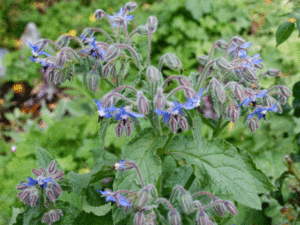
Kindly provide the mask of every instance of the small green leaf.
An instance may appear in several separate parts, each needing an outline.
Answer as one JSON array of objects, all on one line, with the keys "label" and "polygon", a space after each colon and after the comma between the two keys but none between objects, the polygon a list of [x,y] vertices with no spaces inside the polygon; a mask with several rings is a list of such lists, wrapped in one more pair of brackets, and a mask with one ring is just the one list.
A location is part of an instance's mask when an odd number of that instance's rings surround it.
[{"label": "small green leaf", "polygon": [[74,192],[68,193],[64,191],[63,193],[62,191],[62,195],[59,198],[59,200],[70,203],[71,204],[75,206],[80,209],[82,209],[82,205],[81,198]]},{"label": "small green leaf", "polygon": [[[37,164],[39,168],[43,168],[47,169],[48,167],[54,159],[50,156],[47,150],[43,148],[37,146],[36,148],[36,152]],[[56,160],[55,159],[56,165],[56,169],[57,169],[62,171],[62,169]]]},{"label": "small green leaf", "polygon": [[294,30],[295,28],[295,24],[290,22],[284,22],[286,23],[282,23],[278,28],[276,32],[276,46],[280,45],[282,43],[288,39]]}]

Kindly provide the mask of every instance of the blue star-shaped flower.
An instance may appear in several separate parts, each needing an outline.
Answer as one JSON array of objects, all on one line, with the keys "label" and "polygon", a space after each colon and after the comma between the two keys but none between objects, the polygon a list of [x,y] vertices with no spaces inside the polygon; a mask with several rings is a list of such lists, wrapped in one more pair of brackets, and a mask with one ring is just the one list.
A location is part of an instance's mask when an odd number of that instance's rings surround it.
[{"label": "blue star-shaped flower", "polygon": [[201,98],[204,88],[201,88],[199,94],[198,92],[196,99],[193,95],[193,98],[187,98],[187,102],[181,106],[184,106],[182,107],[189,110],[200,106]]},{"label": "blue star-shaped flower", "polygon": [[239,104],[238,108],[241,107],[245,102],[245,106],[248,106],[251,101],[255,101],[257,97],[258,98],[261,98],[265,96],[266,94],[267,96],[267,91],[269,90],[265,89],[263,90],[255,95],[256,96],[246,98],[244,101]]},{"label": "blue star-shaped flower", "polygon": [[179,102],[174,101],[174,108],[170,111],[165,111],[158,109],[153,110],[159,115],[164,115],[164,123],[166,123],[170,118],[171,114],[177,114],[179,113],[182,117],[183,113],[182,115],[183,104],[177,103]]},{"label": "blue star-shaped flower", "polygon": [[92,47],[90,49],[86,50],[82,50],[81,53],[89,53],[92,57],[99,58],[99,57],[103,59],[102,60],[106,62],[105,58],[104,57],[105,51],[102,49],[99,50],[99,49],[95,42],[95,37],[92,38],[92,41],[88,41],[84,36],[80,35],[81,38],[86,41],[89,42],[89,43]]},{"label": "blue star-shaped flower", "polygon": [[56,183],[50,179],[52,178],[50,177],[40,180],[42,181],[40,182],[37,180],[30,177],[28,177],[29,182],[25,184],[26,187],[30,186],[34,186],[35,184],[39,184],[41,188],[45,188],[46,190],[47,186],[47,183],[50,182],[54,183],[56,186]]},{"label": "blue star-shaped flower", "polygon": [[33,56],[34,57],[36,58],[38,55],[42,55],[51,56],[51,55],[43,51],[39,51],[38,53],[38,50],[40,46],[41,45],[32,45],[28,40],[27,43],[28,43],[30,48],[31,48]]},{"label": "blue star-shaped flower", "polygon": [[106,202],[113,201],[111,202],[116,202],[116,198],[117,199],[120,205],[123,206],[131,206],[131,204],[129,202],[126,197],[122,196],[121,194],[117,194],[117,195],[116,197],[114,192],[107,191],[106,189],[106,191],[102,191],[98,189],[96,190],[101,193],[103,197],[106,196]]},{"label": "blue star-shaped flower", "polygon": [[238,53],[238,56],[242,58],[246,58],[247,54],[245,50],[246,49],[253,43],[251,42],[247,42],[239,46],[231,46],[229,50],[230,53],[231,51],[234,58],[235,56],[235,51],[239,52]]},{"label": "blue star-shaped flower", "polygon": [[128,117],[129,116],[135,119],[136,121],[137,119],[137,117],[146,117],[142,114],[138,114],[133,112],[127,112],[123,107],[119,107],[121,108],[117,110],[120,111],[115,114],[116,116],[116,120],[118,120],[125,119],[125,121]]},{"label": "blue star-shaped flower", "polygon": [[[262,62],[263,60],[264,59],[260,59],[260,54],[256,54],[248,60],[251,61],[251,63],[247,63],[242,65],[244,67],[252,67],[256,64],[258,64]],[[253,68],[254,70],[257,68]]]},{"label": "blue star-shaped flower", "polygon": [[36,58],[29,57],[32,62],[36,62],[42,64],[44,71],[45,73],[46,71],[49,67],[53,68],[51,67],[58,67],[53,64],[48,63],[44,61],[35,59]]},{"label": "blue star-shaped flower", "polygon": [[116,16],[124,17],[125,25],[126,27],[127,25],[127,21],[131,21],[134,17],[134,15],[127,15],[123,16],[124,12],[123,7],[121,7],[119,11],[116,15],[108,15],[108,16],[112,21],[112,23],[113,27],[116,27],[116,25],[113,21],[114,20]]},{"label": "blue star-shaped flower", "polygon": [[262,108],[260,107],[248,116],[247,119],[248,119],[252,118],[256,113],[258,116],[259,121],[260,119],[263,118],[265,119],[265,116],[268,111],[272,111],[276,112],[278,110],[274,107],[276,107],[277,101],[274,105],[267,109],[268,108]]},{"label": "blue star-shaped flower", "polygon": [[109,113],[111,113],[118,110],[116,107],[112,106],[108,107],[109,108],[104,108],[102,107],[102,103],[99,101],[95,99],[94,100],[95,104],[96,103],[99,110],[98,111],[100,117],[103,118],[103,117],[105,118],[109,118],[113,116],[114,115]]}]

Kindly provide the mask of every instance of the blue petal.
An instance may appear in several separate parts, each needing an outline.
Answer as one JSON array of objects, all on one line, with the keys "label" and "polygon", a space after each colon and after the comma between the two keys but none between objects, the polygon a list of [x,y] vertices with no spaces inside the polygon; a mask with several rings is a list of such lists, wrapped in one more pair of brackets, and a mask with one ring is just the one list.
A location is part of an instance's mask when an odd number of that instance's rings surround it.
[{"label": "blue petal", "polygon": [[262,116],[263,117],[261,113],[259,111],[258,115],[258,119],[261,120]]},{"label": "blue petal", "polygon": [[260,54],[255,54],[252,58],[251,56],[251,60],[253,60],[260,57]]},{"label": "blue petal", "polygon": [[247,42],[243,44],[239,47],[242,48],[246,48],[250,47],[253,42]]},{"label": "blue petal", "polygon": [[229,50],[229,52],[230,52],[234,51],[235,47],[233,46],[231,46]]},{"label": "blue petal", "polygon": [[112,111],[117,111],[118,109],[114,106],[113,105],[109,107],[104,110],[108,113],[114,112]]},{"label": "blue petal", "polygon": [[134,15],[127,15],[129,16],[125,16],[125,20],[130,21],[134,18]]},{"label": "blue petal", "polygon": [[115,121],[116,120],[121,120],[122,118],[120,113],[118,113],[114,115],[116,115]]},{"label": "blue petal", "polygon": [[114,16],[109,15],[108,16],[111,20],[115,20],[113,19],[117,16],[113,15]]},{"label": "blue petal", "polygon": [[27,177],[29,181],[29,182],[24,185],[27,186],[34,186],[37,182],[38,184],[38,181],[30,177]]},{"label": "blue petal", "polygon": [[106,202],[110,201],[115,202],[117,200],[115,198],[109,195],[109,196],[106,197]]},{"label": "blue petal", "polygon": [[154,112],[155,112],[159,115],[161,115],[165,114],[165,111],[159,109],[155,109]]},{"label": "blue petal", "polygon": [[197,97],[200,101],[201,99],[201,98],[204,88],[201,88],[199,94],[198,92]]},{"label": "blue petal", "polygon": [[268,109],[266,110],[268,111],[272,111],[276,112],[278,110],[275,108],[277,104],[277,101],[275,104]]},{"label": "blue petal", "polygon": [[262,59],[255,59],[257,60],[253,60],[252,63],[254,64],[258,64],[262,62],[264,60]]},{"label": "blue petal", "polygon": [[248,119],[252,118],[256,113],[254,112],[250,114],[249,114],[247,118]]},{"label": "blue petal", "polygon": [[96,190],[102,194],[102,195],[106,195],[110,193],[107,191],[102,191],[98,189]]},{"label": "blue petal", "polygon": [[248,57],[247,56],[247,54],[245,50],[240,50],[239,53],[239,57],[244,58]]},{"label": "blue petal", "polygon": [[45,55],[49,57],[51,56],[51,55],[43,51],[38,52],[38,55]]},{"label": "blue petal", "polygon": [[248,106],[249,104],[252,100],[252,98],[248,98],[244,100],[245,105]]},{"label": "blue petal", "polygon": [[37,60],[35,58],[29,57],[32,62],[37,62]]},{"label": "blue petal", "polygon": [[119,164],[123,164],[125,161],[126,160],[121,160],[120,159]]},{"label": "blue petal", "polygon": [[171,115],[170,113],[166,112],[165,111],[164,118],[164,123],[166,123],[169,119]]},{"label": "blue petal", "polygon": [[269,90],[265,89],[260,92],[261,93],[256,94],[256,98],[261,98],[265,96],[266,94],[267,96],[267,91]]},{"label": "blue petal", "polygon": [[83,39],[83,40],[88,41],[84,36],[80,34],[79,36]]},{"label": "blue petal", "polygon": [[124,10],[123,12],[123,7],[121,7],[117,15],[119,16],[123,16]]},{"label": "blue petal", "polygon": [[95,99],[94,100],[95,104],[96,103],[99,110],[102,110],[102,103],[99,101]]}]

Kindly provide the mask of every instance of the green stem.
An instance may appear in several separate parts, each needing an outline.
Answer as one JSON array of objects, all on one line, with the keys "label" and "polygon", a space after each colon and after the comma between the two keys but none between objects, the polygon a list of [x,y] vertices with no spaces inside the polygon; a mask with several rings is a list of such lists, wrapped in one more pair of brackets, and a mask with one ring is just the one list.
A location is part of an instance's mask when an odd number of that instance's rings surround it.
[{"label": "green stem", "polygon": [[300,174],[296,167],[295,167],[294,163],[289,155],[286,155],[285,158],[288,164],[288,166],[287,164],[289,170],[296,178],[300,183]]},{"label": "green stem", "polygon": [[112,82],[106,78],[104,78],[102,77],[103,80],[113,88],[116,88],[116,85]]}]

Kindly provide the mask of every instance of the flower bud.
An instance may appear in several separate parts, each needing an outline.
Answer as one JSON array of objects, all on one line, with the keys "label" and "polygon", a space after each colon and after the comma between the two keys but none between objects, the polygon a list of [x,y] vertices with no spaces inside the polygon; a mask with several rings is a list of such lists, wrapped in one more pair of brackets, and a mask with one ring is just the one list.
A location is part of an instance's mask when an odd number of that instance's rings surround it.
[{"label": "flower bud", "polygon": [[[224,217],[226,213],[226,209],[223,203],[217,203],[219,204],[215,204],[213,207],[213,208],[218,215],[218,216],[223,217]],[[214,199],[213,202],[220,200],[218,199]]]},{"label": "flower bud", "polygon": [[126,2],[125,9],[126,11],[131,12],[135,11],[138,5],[136,2],[128,2],[127,4]]},{"label": "flower bud", "polygon": [[25,182],[24,184],[20,184],[16,186],[16,190],[24,190],[28,187],[25,186]]},{"label": "flower bud", "polygon": [[236,68],[235,74],[237,78],[242,80],[244,75],[243,74],[243,69],[242,71],[239,67],[237,70]]},{"label": "flower bud", "polygon": [[108,75],[110,71],[109,67],[106,65],[102,67],[102,74],[103,78],[106,78]]},{"label": "flower bud", "polygon": [[183,211],[186,215],[191,214],[194,210],[193,200],[189,192],[187,191],[183,192],[180,196],[180,205]]},{"label": "flower bud", "polygon": [[233,123],[236,123],[239,117],[240,117],[240,113],[238,108],[236,107],[234,107],[231,113],[231,119]]},{"label": "flower bud", "polygon": [[236,37],[233,37],[234,42],[239,45],[241,45],[245,43],[245,40],[242,38],[238,36],[234,36]]},{"label": "flower bud", "polygon": [[48,213],[45,213],[43,216],[41,221],[43,222],[41,223],[48,223],[50,220]]},{"label": "flower bud", "polygon": [[255,123],[254,119],[250,118],[252,119],[247,120],[247,125],[251,132],[254,132],[256,127],[255,124]]},{"label": "flower bud", "polygon": [[210,220],[208,216],[204,211],[200,211],[196,218],[196,225],[208,225],[210,224]]},{"label": "flower bud", "polygon": [[199,56],[198,59],[199,63],[204,66],[207,64],[208,60],[208,56],[206,55],[201,55],[203,56]]},{"label": "flower bud", "polygon": [[221,103],[224,103],[226,99],[225,90],[223,86],[224,85],[218,84],[216,84],[214,89],[215,91],[216,96]]},{"label": "flower bud", "polygon": [[160,73],[157,68],[153,66],[149,66],[146,71],[146,75],[149,81],[152,82],[157,82],[159,80],[160,74]]},{"label": "flower bud", "polygon": [[111,45],[107,48],[105,52],[104,57],[107,61],[110,61],[118,57],[120,52],[119,47],[118,49],[117,45],[113,44],[114,45]]},{"label": "flower bud", "polygon": [[44,167],[40,168],[41,174],[42,172],[42,176],[46,176],[46,172],[44,168],[42,168]]},{"label": "flower bud", "polygon": [[270,108],[273,104],[272,98],[273,99],[271,96],[267,95],[266,94],[263,98],[264,105],[269,108],[269,106]]},{"label": "flower bud", "polygon": [[28,190],[24,190],[26,191],[22,192],[22,194],[20,198],[21,201],[25,202],[27,199],[28,197],[29,199],[30,191]]},{"label": "flower bud", "polygon": [[61,209],[57,209],[56,208],[55,213],[61,217],[62,216],[63,216],[62,210]]},{"label": "flower bud", "polygon": [[117,137],[119,137],[120,138],[123,132],[123,128],[122,121],[121,119],[117,125],[116,125],[115,129]]},{"label": "flower bud", "polygon": [[55,161],[52,161],[48,168],[48,173],[52,173],[55,169],[56,163]]},{"label": "flower bud", "polygon": [[177,58],[177,56],[171,53],[168,53],[166,54],[162,57],[166,65],[171,69],[179,69],[182,65],[181,61]]},{"label": "flower bud", "polygon": [[216,61],[216,65],[219,69],[223,71],[228,72],[232,70],[232,68],[227,60],[222,57],[218,58]]},{"label": "flower bud", "polygon": [[254,67],[259,69],[263,69],[264,67],[265,66],[261,63],[257,63],[259,64],[254,64]]},{"label": "flower bud", "polygon": [[36,169],[32,169],[32,173],[36,176],[34,177],[42,176],[42,172]]},{"label": "flower bud", "polygon": [[64,47],[68,46],[69,42],[70,41],[68,37],[64,35],[61,35],[57,41],[57,44],[61,47],[63,48]]},{"label": "flower bud", "polygon": [[144,225],[146,223],[146,219],[144,214],[142,213],[144,212],[138,212],[135,214],[134,221],[134,225]]},{"label": "flower bud", "polygon": [[174,116],[175,115],[171,115],[169,121],[169,126],[171,130],[174,134],[177,132],[177,121]]},{"label": "flower bud", "polygon": [[245,67],[243,71],[243,77],[245,80],[250,82],[255,81],[257,80],[257,76],[253,70],[254,69],[252,69],[249,67]]},{"label": "flower bud", "polygon": [[46,49],[48,42],[45,40],[43,40],[37,51],[37,53],[41,51],[44,51]]},{"label": "flower bud", "polygon": [[282,97],[280,94],[279,99],[282,105],[285,105],[287,101],[287,97],[283,96]]},{"label": "flower bud", "polygon": [[183,117],[178,114],[178,122],[180,126],[181,126],[183,130],[187,130],[188,128],[188,124],[186,118]]},{"label": "flower bud", "polygon": [[64,67],[63,66],[66,60],[66,53],[65,55],[64,51],[62,51],[58,53],[56,57],[55,62],[56,66],[60,67]]},{"label": "flower bud", "polygon": [[260,121],[257,117],[253,117],[255,122],[256,129],[259,129],[260,127]]},{"label": "flower bud", "polygon": [[141,35],[146,36],[149,34],[148,26],[146,25],[141,25],[137,27],[137,33]]},{"label": "flower bud", "polygon": [[99,87],[100,77],[98,74],[92,71],[88,73],[87,76],[88,87],[90,91],[95,92],[96,92],[97,88]]},{"label": "flower bud", "polygon": [[46,194],[49,200],[53,202],[55,202],[55,198],[54,194],[52,190],[46,189]]},{"label": "flower bud", "polygon": [[155,104],[155,109],[157,109],[164,110],[165,106],[165,99],[163,95],[163,91],[161,87],[158,87],[157,91],[157,95],[156,95],[154,100]]},{"label": "flower bud", "polygon": [[100,20],[104,15],[104,11],[101,9],[97,9],[94,14],[94,17],[98,20]]},{"label": "flower bud", "polygon": [[157,18],[154,16],[150,16],[148,19],[147,23],[148,29],[149,31],[153,33],[154,32],[155,32],[157,28],[158,22]]},{"label": "flower bud", "polygon": [[292,95],[291,91],[289,90],[290,89],[285,86],[281,86],[279,89],[282,94],[286,97],[288,98],[289,97]]},{"label": "flower bud", "polygon": [[52,178],[52,180],[56,181],[63,180],[63,178],[64,172],[57,172],[57,174],[56,172]]},{"label": "flower bud", "polygon": [[146,219],[147,223],[148,221],[147,225],[155,225],[156,219],[156,215],[152,210],[151,213],[147,214]]},{"label": "flower bud", "polygon": [[223,40],[220,40],[216,43],[218,43],[217,47],[222,50],[226,50],[228,46],[228,43],[227,42]]},{"label": "flower bud", "polygon": [[53,192],[55,198],[57,198],[62,194],[62,190],[60,186],[57,184],[56,185],[52,185],[51,189]]},{"label": "flower bud", "polygon": [[233,203],[229,201],[226,201],[224,204],[226,208],[231,214],[236,215],[237,215],[237,210]]},{"label": "flower bud", "polygon": [[31,207],[33,207],[37,204],[38,194],[37,193],[33,193],[35,194],[31,195],[30,203]]},{"label": "flower bud", "polygon": [[132,131],[132,123],[130,119],[129,118],[126,120],[125,127],[125,132],[127,137],[129,137],[131,135]]},{"label": "flower bud", "polygon": [[137,103],[139,111],[142,114],[148,114],[149,112],[149,107],[147,98],[144,96],[142,91],[138,91],[137,94]]},{"label": "flower bud", "polygon": [[137,200],[137,208],[142,209],[147,204],[151,197],[149,190],[145,188],[144,188],[138,193]]},{"label": "flower bud", "polygon": [[281,114],[282,114],[283,111],[281,105],[280,104],[276,104],[276,108],[278,113]]},{"label": "flower bud", "polygon": [[181,225],[181,220],[178,212],[174,211],[170,211],[168,216],[169,218],[170,224],[173,225]]},{"label": "flower bud", "polygon": [[237,84],[234,86],[234,92],[237,98],[241,100],[244,98],[244,91],[241,85]]},{"label": "flower bud", "polygon": [[279,76],[281,73],[281,71],[277,69],[270,69],[265,73],[269,76]]},{"label": "flower bud", "polygon": [[124,23],[124,17],[122,16],[116,16],[113,20],[114,24],[118,27],[122,27]]}]

